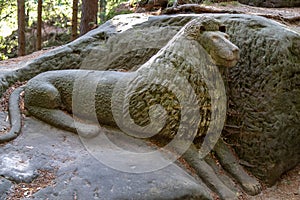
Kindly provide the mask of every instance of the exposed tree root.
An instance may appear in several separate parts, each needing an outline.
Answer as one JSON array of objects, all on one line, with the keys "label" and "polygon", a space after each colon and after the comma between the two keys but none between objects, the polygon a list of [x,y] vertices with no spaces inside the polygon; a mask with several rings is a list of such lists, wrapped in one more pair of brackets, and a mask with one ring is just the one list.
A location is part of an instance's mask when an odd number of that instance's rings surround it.
[{"label": "exposed tree root", "polygon": [[300,23],[300,16],[290,17],[286,17],[279,15],[268,14],[258,13],[252,13],[240,11],[224,9],[222,9],[214,7],[205,6],[197,4],[183,4],[185,5],[181,5],[174,7],[170,7],[164,10],[162,14],[170,14],[189,13],[194,13],[198,14],[203,13],[220,13],[239,14],[253,14],[271,19],[272,19],[285,23],[295,24]]},{"label": "exposed tree root", "polygon": [[174,7],[170,7],[164,10],[163,13],[165,14],[169,14],[186,13],[190,13],[188,12],[197,13],[226,13],[235,14],[239,14],[242,12],[234,11],[230,11],[216,8],[204,6],[202,6],[198,4],[183,4],[185,5],[181,5]]}]

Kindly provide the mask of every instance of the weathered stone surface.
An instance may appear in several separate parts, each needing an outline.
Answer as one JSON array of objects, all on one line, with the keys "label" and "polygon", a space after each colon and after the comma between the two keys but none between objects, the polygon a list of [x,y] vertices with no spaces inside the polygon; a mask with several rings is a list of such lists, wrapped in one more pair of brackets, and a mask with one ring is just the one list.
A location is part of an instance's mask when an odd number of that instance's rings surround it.
[{"label": "weathered stone surface", "polygon": [[[143,26],[143,23],[149,19],[151,22],[151,17],[142,14],[140,15],[131,15],[132,17],[125,17],[117,16],[108,23],[102,24],[101,29],[96,29],[79,38],[73,42],[58,48],[43,55],[42,56],[27,63],[21,68],[16,70],[12,73],[6,72],[1,76],[2,80],[0,80],[0,95],[7,89],[7,87],[18,80],[23,81],[27,80],[42,72],[61,69],[95,69],[99,70],[120,69],[136,69],[145,62],[171,39],[179,30],[181,26],[176,25],[165,27],[158,27],[154,28],[150,26]],[[188,18],[185,23],[189,20]]]},{"label": "weathered stone surface", "polygon": [[[299,56],[300,38],[299,33],[293,32],[287,28],[273,21],[260,17],[245,15],[214,15],[226,24],[232,41],[241,49],[241,60],[238,65],[229,71],[226,76],[228,80],[228,93],[230,101],[227,124],[224,131],[224,135],[235,147],[240,157],[253,173],[266,182],[272,184],[285,171],[293,167],[300,161],[299,106],[299,82],[300,60]],[[55,51],[37,59],[19,70],[2,76],[1,81],[2,90],[18,79],[26,80],[43,71],[58,69],[77,68],[88,69],[92,68],[102,70],[126,68],[124,69],[135,70],[147,60],[172,38],[181,27],[197,15],[156,16],[148,17],[144,15],[129,15],[117,17],[83,37]],[[65,59],[62,63],[61,59]]]},{"label": "weathered stone surface", "polygon": [[296,165],[300,160],[300,120],[299,116],[300,106],[300,78],[299,74],[300,70],[300,35],[275,22],[261,18],[253,18],[223,21],[230,26],[228,31],[234,34],[233,42],[241,48],[241,58],[239,64],[228,72],[228,85],[229,107],[224,136],[231,139],[230,143],[235,147],[239,156],[251,165],[248,165],[253,173],[269,184],[274,184],[276,179],[278,179],[281,173]]},{"label": "weathered stone surface", "polygon": [[[0,162],[4,162],[2,158],[13,154],[19,154],[26,155],[28,159],[26,160],[34,171],[41,170],[46,170],[54,173],[55,177],[54,184],[42,189],[33,195],[37,199],[60,199],[64,200],[77,198],[82,199],[159,199],[212,199],[209,189],[203,184],[180,168],[176,165],[172,164],[165,168],[157,171],[140,174],[121,172],[106,166],[97,160],[90,154],[88,153],[77,135],[57,129],[31,118],[26,118],[23,133],[13,143],[9,143],[0,148],[1,157]],[[0,180],[0,200],[6,192],[9,193],[12,183],[5,179]],[[121,142],[123,138],[118,135],[112,135]],[[1,114],[1,121],[7,116],[2,113]],[[103,148],[104,151],[108,149]]]},{"label": "weathered stone surface", "polygon": [[299,7],[300,5],[300,0],[238,0],[240,3],[247,4],[252,6],[265,7]]},{"label": "weathered stone surface", "polygon": [[0,200],[5,200],[7,196],[8,191],[9,191],[13,184],[8,180],[4,178],[0,177]]},{"label": "weathered stone surface", "polygon": [[36,174],[33,169],[31,165],[27,156],[23,154],[21,154],[14,152],[10,152],[10,153],[3,155],[0,156],[0,175],[10,180],[17,182],[31,182],[36,176]]}]

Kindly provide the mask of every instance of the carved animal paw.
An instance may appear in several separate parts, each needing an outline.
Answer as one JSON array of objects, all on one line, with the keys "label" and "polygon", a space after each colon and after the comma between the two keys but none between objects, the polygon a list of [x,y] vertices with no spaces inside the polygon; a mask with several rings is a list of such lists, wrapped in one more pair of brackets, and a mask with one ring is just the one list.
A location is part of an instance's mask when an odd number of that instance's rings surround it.
[{"label": "carved animal paw", "polygon": [[87,124],[79,123],[81,124],[77,124],[77,128],[76,128],[79,135],[80,136],[86,138],[93,138],[99,135],[100,131],[100,128],[96,125]]},{"label": "carved animal paw", "polygon": [[224,185],[224,187],[220,187],[216,189],[218,190],[216,191],[219,195],[222,200],[238,200],[239,194],[234,192],[235,191],[232,191],[229,189]]},{"label": "carved animal paw", "polygon": [[244,177],[244,180],[241,180],[241,185],[243,189],[244,189],[246,193],[247,191],[247,194],[255,196],[254,195],[260,194],[259,193],[261,192],[262,188],[261,184],[254,178],[249,176],[246,177]]}]

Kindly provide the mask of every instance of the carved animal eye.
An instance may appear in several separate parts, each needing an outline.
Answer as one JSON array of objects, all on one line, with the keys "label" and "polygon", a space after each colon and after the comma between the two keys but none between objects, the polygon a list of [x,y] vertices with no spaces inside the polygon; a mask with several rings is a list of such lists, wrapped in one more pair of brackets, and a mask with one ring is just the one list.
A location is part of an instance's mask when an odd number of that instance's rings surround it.
[{"label": "carved animal eye", "polygon": [[213,35],[211,39],[214,41],[218,41],[219,39],[220,38],[216,35]]},{"label": "carved animal eye", "polygon": [[219,29],[220,32],[224,32],[225,34],[226,30],[226,26],[220,26]]}]

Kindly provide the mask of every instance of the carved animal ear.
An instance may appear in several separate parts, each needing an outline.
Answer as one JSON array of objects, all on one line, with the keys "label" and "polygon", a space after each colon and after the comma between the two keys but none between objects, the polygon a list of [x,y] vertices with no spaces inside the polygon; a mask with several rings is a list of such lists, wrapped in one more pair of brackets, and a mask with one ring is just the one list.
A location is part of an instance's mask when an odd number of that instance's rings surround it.
[{"label": "carved animal ear", "polygon": [[225,34],[226,30],[226,26],[225,25],[221,25],[219,28],[220,33],[221,32],[224,32]]},{"label": "carved animal ear", "polygon": [[206,31],[205,27],[204,26],[200,26],[200,30],[201,32]]}]

